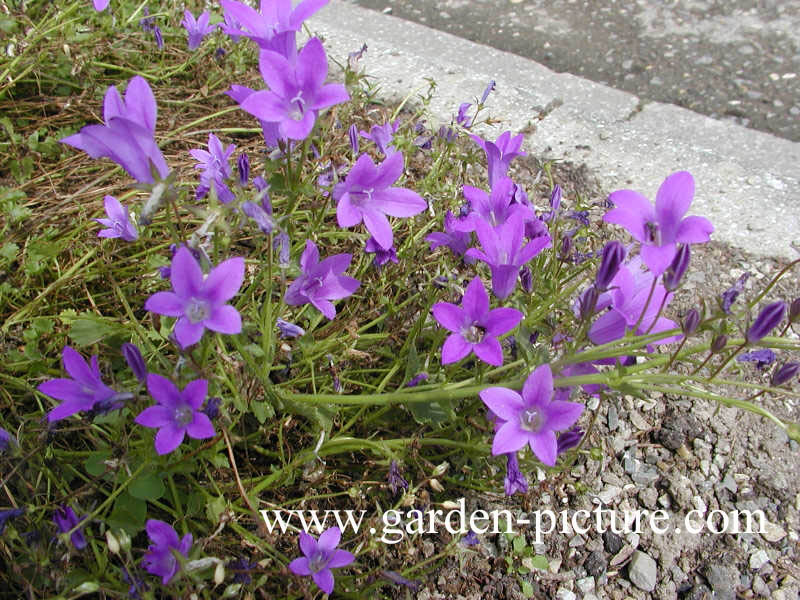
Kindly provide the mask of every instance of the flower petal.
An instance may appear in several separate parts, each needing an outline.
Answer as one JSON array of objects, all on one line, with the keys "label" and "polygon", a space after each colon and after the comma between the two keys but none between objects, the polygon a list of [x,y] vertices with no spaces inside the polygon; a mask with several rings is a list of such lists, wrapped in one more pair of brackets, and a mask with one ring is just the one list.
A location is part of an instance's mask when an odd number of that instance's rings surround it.
[{"label": "flower petal", "polygon": [[156,433],[154,445],[156,450],[159,455],[163,455],[173,452],[182,442],[185,435],[185,428],[179,428],[173,425],[169,425],[162,428]]},{"label": "flower petal", "polygon": [[203,297],[213,304],[217,304],[225,302],[234,297],[241,287],[244,278],[245,262],[243,258],[239,257],[235,257],[224,261],[212,269],[209,273],[203,285]]},{"label": "flower petal", "polygon": [[473,345],[473,350],[478,358],[487,363],[494,366],[501,366],[503,362],[502,348],[498,340],[494,337],[485,336],[483,340],[480,343]]},{"label": "flower petal", "polygon": [[150,297],[145,303],[144,307],[147,311],[166,316],[177,317],[184,315],[184,301],[173,292],[157,292]]},{"label": "flower petal", "polygon": [[442,364],[448,364],[459,361],[468,355],[472,350],[472,344],[468,343],[459,333],[452,333],[445,341],[442,347]]},{"label": "flower petal", "polygon": [[[289,570],[296,575],[303,576],[309,576],[312,574],[310,569],[308,565],[309,561],[308,558],[301,557],[291,561],[288,566]],[[304,531],[300,533],[303,535]]]},{"label": "flower petal", "polygon": [[187,348],[195,344],[202,338],[205,328],[203,322],[197,323],[192,323],[187,317],[180,317],[176,323],[174,329],[174,334],[177,341],[181,348]]},{"label": "flower petal", "polygon": [[195,412],[193,421],[186,427],[186,432],[189,437],[195,439],[204,439],[213,437],[215,434],[215,430],[208,416],[201,412]]},{"label": "flower petal", "polygon": [[518,419],[520,413],[524,407],[523,399],[518,393],[510,389],[502,387],[492,387],[484,390],[479,393],[480,398],[491,411],[500,418],[506,421]]},{"label": "flower petal", "polygon": [[617,224],[627,229],[634,238],[641,242],[646,240],[645,222],[654,221],[654,208],[648,199],[638,192],[626,189],[613,192],[609,196],[609,200],[614,203],[615,207],[607,212],[603,218],[604,222]]},{"label": "flower petal", "polygon": [[492,454],[495,456],[515,452],[521,448],[528,442],[529,434],[521,429],[518,418],[503,423],[498,430],[495,435],[492,446]]},{"label": "flower petal", "polygon": [[327,594],[331,594],[334,587],[334,578],[332,572],[327,568],[312,574],[312,579],[321,590]]},{"label": "flower petal", "polygon": [[327,553],[333,550],[339,543],[341,539],[341,530],[337,527],[332,527],[322,532],[317,542],[318,549],[324,553]]},{"label": "flower petal", "polygon": [[204,379],[197,379],[188,383],[181,393],[181,402],[189,405],[195,411],[200,409],[208,394],[208,381]]},{"label": "flower petal", "polygon": [[714,227],[708,219],[698,216],[689,216],[681,221],[676,232],[675,241],[679,243],[704,243],[709,241],[710,235],[714,231]]},{"label": "flower petal", "polygon": [[568,429],[578,420],[583,411],[583,405],[579,403],[566,401],[554,401],[545,407],[546,419],[544,424],[544,428],[556,431],[562,431]]},{"label": "flower petal", "polygon": [[666,234],[668,241],[673,241],[675,233],[681,220],[688,210],[692,202],[695,190],[694,178],[688,171],[679,171],[668,176],[660,186],[656,196],[655,207],[656,216],[662,230],[662,234]]},{"label": "flower petal", "polygon": [[551,369],[549,364],[545,363],[537,367],[528,377],[523,385],[522,394],[525,406],[542,406],[549,403],[553,394],[553,381]]},{"label": "flower petal", "polygon": [[140,425],[151,428],[161,428],[173,423],[173,411],[165,406],[159,404],[148,407],[135,418],[134,422]]},{"label": "flower petal", "polygon": [[340,568],[346,566],[350,564],[355,560],[355,556],[351,553],[347,551],[336,549],[328,563],[328,568]]},{"label": "flower petal", "polygon": [[316,551],[317,547],[317,541],[309,534],[302,530],[299,535],[299,545],[300,549],[306,557],[312,557]]},{"label": "flower petal", "polygon": [[228,304],[214,308],[209,317],[202,322],[203,326],[213,331],[225,334],[237,334],[242,332],[242,323],[240,313],[232,306]]},{"label": "flower petal", "polygon": [[550,466],[554,466],[557,458],[557,439],[555,433],[551,430],[544,430],[535,434],[531,434],[528,441],[531,449],[540,461],[544,464]]},{"label": "flower petal", "polygon": [[476,277],[471,280],[466,289],[462,301],[462,308],[467,318],[478,322],[483,322],[486,318],[489,312],[489,298],[484,286],[479,277]]},{"label": "flower petal", "polygon": [[174,291],[179,298],[186,299],[198,295],[202,287],[203,281],[203,273],[199,265],[189,249],[185,246],[181,246],[177,251],[172,261],[171,268],[171,281]]},{"label": "flower petal", "polygon": [[340,198],[337,205],[337,220],[339,227],[345,228],[354,226],[360,223],[363,218],[362,211],[351,202],[350,195],[349,193],[344,193]]},{"label": "flower petal", "polygon": [[503,307],[494,309],[489,312],[486,321],[486,333],[494,337],[500,336],[513,329],[520,323],[524,315],[518,310],[512,308]]},{"label": "flower petal", "polygon": [[[390,189],[377,190],[373,193],[371,207],[375,208],[391,216],[400,217],[408,217],[419,214],[427,208],[427,203],[420,195],[413,191],[405,188],[388,188]],[[392,156],[400,155],[399,153]]]},{"label": "flower petal", "polygon": [[365,226],[372,235],[376,242],[384,249],[389,249],[393,243],[393,235],[391,226],[388,220],[384,214],[376,210],[368,209],[364,209],[363,212]]},{"label": "flower petal", "polygon": [[661,275],[669,266],[673,259],[677,250],[675,243],[668,243],[661,246],[642,245],[640,252],[643,261],[655,276]]},{"label": "flower petal", "polygon": [[62,353],[62,361],[64,369],[74,379],[78,382],[92,386],[97,383],[97,379],[92,372],[87,363],[79,353],[69,346],[64,346]]},{"label": "flower petal", "polygon": [[460,332],[465,323],[465,313],[461,308],[451,303],[442,302],[435,304],[432,308],[432,313],[437,322],[446,329],[456,333]]},{"label": "flower petal", "polygon": [[599,317],[592,325],[589,332],[589,337],[592,342],[599,345],[604,344],[619,339],[624,336],[627,324],[625,317],[617,309],[612,309]]}]

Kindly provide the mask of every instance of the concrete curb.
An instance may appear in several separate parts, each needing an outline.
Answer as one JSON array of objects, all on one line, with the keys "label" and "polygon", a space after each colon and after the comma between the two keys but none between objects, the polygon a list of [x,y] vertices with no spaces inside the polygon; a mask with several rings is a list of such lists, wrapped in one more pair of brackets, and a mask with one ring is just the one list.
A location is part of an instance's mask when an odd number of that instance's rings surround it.
[{"label": "concrete curb", "polygon": [[713,239],[726,242],[758,255],[797,257],[789,244],[800,239],[800,144],[723,121],[718,121],[672,105],[642,102],[635,96],[567,74],[558,74],[535,62],[418,25],[349,4],[343,0],[334,0],[309,22],[311,30],[323,36],[328,53],[340,61],[365,42],[369,49],[362,60],[366,73],[375,79],[385,97],[403,98],[414,90],[427,91],[427,77],[439,85],[431,105],[432,117],[448,123],[461,102],[476,100],[491,78],[498,84],[488,104],[489,114],[503,120],[503,127],[483,133],[492,138],[507,128],[515,132],[534,124],[534,133],[526,135],[526,149],[540,156],[586,164],[609,191],[630,187],[653,199],[660,183],[671,172],[688,169],[696,180],[696,194],[690,213],[708,217],[716,227]]}]

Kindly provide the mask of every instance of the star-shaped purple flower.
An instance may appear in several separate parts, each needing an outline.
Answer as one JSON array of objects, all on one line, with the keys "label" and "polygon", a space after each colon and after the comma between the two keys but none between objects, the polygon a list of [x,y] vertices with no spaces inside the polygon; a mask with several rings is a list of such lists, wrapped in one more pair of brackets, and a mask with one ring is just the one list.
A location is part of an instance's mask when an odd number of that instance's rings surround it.
[{"label": "star-shaped purple flower", "polygon": [[189,533],[180,538],[172,526],[163,521],[155,519],[149,519],[146,524],[146,531],[152,543],[148,548],[148,552],[143,556],[142,565],[148,573],[161,577],[164,585],[168,584],[180,569],[180,563],[172,551],[176,551],[187,558],[193,541],[193,536]]},{"label": "star-shaped purple flower", "polygon": [[408,217],[418,214],[427,208],[426,200],[410,189],[389,187],[403,174],[404,158],[400,151],[386,158],[381,164],[376,166],[368,154],[361,154],[343,182],[336,184],[332,195],[337,202],[337,220],[340,227],[353,227],[363,221],[367,229],[382,248],[389,249],[393,244],[393,235],[391,226],[386,215],[398,217]]},{"label": "star-shaped purple flower", "polygon": [[200,180],[201,184],[197,191],[197,200],[202,199],[213,185],[218,199],[224,204],[230,203],[235,196],[224,181],[232,176],[232,170],[228,161],[236,147],[231,143],[227,148],[223,149],[221,141],[211,132],[208,139],[208,151],[199,148],[191,149],[190,153],[199,163],[195,165],[195,169],[202,169]]},{"label": "star-shaped purple flower", "polygon": [[317,540],[305,532],[299,532],[299,546],[304,556],[291,561],[288,566],[289,570],[296,575],[305,576],[311,576],[315,584],[326,594],[332,594],[334,586],[334,579],[331,569],[344,567],[352,563],[355,559],[352,553],[337,548],[341,538],[341,533],[338,527],[332,527],[323,532]]},{"label": "star-shaped purple flower", "polygon": [[328,70],[328,63],[322,44],[318,38],[311,38],[299,53],[296,64],[292,65],[283,55],[267,50],[261,52],[259,63],[262,76],[270,89],[254,92],[246,97],[240,104],[242,109],[263,121],[278,123],[279,138],[286,139],[303,140],[308,136],[314,126],[318,111],[347,101],[351,98],[342,84],[324,84]]},{"label": "star-shaped purple flower", "polygon": [[470,138],[483,149],[487,156],[489,184],[492,189],[495,183],[507,175],[510,163],[515,158],[519,156],[526,156],[525,152],[521,150],[524,137],[521,133],[512,138],[509,130],[500,135],[495,142],[486,141],[476,135],[471,135]]},{"label": "star-shaped purple flower", "polygon": [[[444,232],[434,232],[427,235],[425,239],[430,245],[431,252],[439,246],[446,246],[455,254],[462,257],[466,252],[469,246],[471,239],[470,233],[463,231],[459,224],[460,220],[453,215],[452,211],[448,210],[445,215],[444,222]],[[468,262],[475,262],[475,259],[469,259]]]},{"label": "star-shaped purple flower", "polygon": [[466,288],[461,307],[445,302],[435,304],[432,308],[433,315],[437,322],[452,333],[446,340],[442,348],[442,365],[459,361],[472,352],[480,359],[489,364],[499,367],[503,362],[502,348],[497,337],[506,333],[518,325],[523,316],[521,312],[512,308],[503,308],[489,309],[489,297],[480,279],[476,276]]},{"label": "star-shaped purple flower", "polygon": [[328,257],[321,261],[317,247],[311,240],[307,240],[305,249],[300,259],[300,267],[302,274],[288,287],[284,299],[288,305],[301,305],[309,302],[330,320],[336,316],[336,310],[331,300],[341,299],[351,295],[360,287],[360,281],[351,277],[342,275],[349,266],[352,258],[351,254],[344,253]]},{"label": "star-shaped purple flower", "polygon": [[400,123],[399,119],[392,122],[388,122],[382,125],[373,125],[368,132],[363,130],[359,131],[360,136],[366,139],[373,141],[377,146],[381,153],[388,157],[397,151],[392,144],[394,134],[398,131]]},{"label": "star-shaped purple flower", "polygon": [[694,179],[689,172],[681,171],[669,175],[660,186],[656,196],[655,207],[640,193],[628,189],[615,191],[609,195],[609,200],[616,206],[604,215],[603,221],[620,225],[627,229],[633,237],[641,243],[641,255],[644,262],[653,273],[660,276],[671,263],[677,250],[677,243],[687,244],[708,242],[715,227],[705,218],[697,216],[684,217],[692,202],[695,190]]},{"label": "star-shaped purple flower", "polygon": [[146,427],[159,429],[155,437],[155,449],[159,455],[169,454],[180,445],[186,435],[194,439],[206,439],[214,436],[215,432],[210,419],[201,409],[208,393],[208,381],[203,379],[192,381],[181,391],[167,378],[150,372],[147,377],[148,392],[159,403],[142,411],[135,419],[136,423]]},{"label": "star-shaped purple flower", "polygon": [[470,186],[463,186],[464,197],[468,200],[471,210],[467,217],[457,222],[455,226],[458,230],[466,232],[476,231],[478,220],[484,220],[493,227],[504,224],[508,221],[518,216],[525,223],[535,221],[536,217],[532,209],[528,206],[514,201],[516,187],[510,178],[504,177],[494,183],[490,195],[481,189]]},{"label": "star-shaped purple flower", "polygon": [[138,239],[138,233],[130,218],[128,207],[124,206],[113,196],[107,195],[104,198],[104,206],[107,214],[107,218],[93,219],[107,228],[98,232],[98,237],[109,238],[121,238],[126,241],[131,242]]},{"label": "star-shaped purple flower", "polygon": [[78,132],[59,141],[84,151],[93,158],[107,157],[123,167],[128,174],[141,183],[155,183],[154,173],[164,180],[170,172],[164,158],[154,139],[155,125],[157,113],[155,98],[146,80],[140,76],[135,76],[130,81],[127,88],[124,102],[115,87],[111,85],[105,93],[103,110],[105,125],[87,125]]},{"label": "star-shaped purple flower", "polygon": [[196,50],[200,45],[204,37],[214,31],[219,25],[209,25],[210,13],[206,10],[197,18],[187,9],[184,13],[184,18],[180,24],[187,30],[188,38],[188,50]]},{"label": "star-shaped purple flower", "polygon": [[483,403],[503,422],[495,434],[492,449],[492,455],[506,454],[520,450],[527,444],[541,462],[554,467],[558,453],[556,432],[568,429],[577,421],[583,411],[583,404],[553,399],[554,393],[552,374],[549,364],[543,364],[536,368],[527,379],[520,394],[507,388],[499,387],[488,388],[479,393]]},{"label": "star-shaped purple flower", "polygon": [[466,256],[478,259],[488,264],[492,273],[492,290],[495,296],[500,299],[505,299],[513,292],[521,267],[537,255],[550,244],[550,235],[540,235],[523,246],[525,225],[520,214],[511,215],[505,224],[494,227],[482,219],[476,220],[476,233],[481,245],[482,250],[472,248],[467,251]]},{"label": "star-shaped purple flower", "polygon": [[[84,519],[79,519],[73,509],[65,504],[56,509],[53,515],[53,519],[60,533],[65,533],[71,530],[79,524]],[[80,527],[74,531],[70,536],[70,540],[76,550],[83,550],[87,545],[87,541]]]},{"label": "star-shaped purple flower", "polygon": [[69,346],[64,346],[62,353],[62,362],[65,369],[72,379],[62,378],[54,379],[41,383],[36,390],[63,402],[62,404],[50,411],[47,416],[50,423],[65,418],[82,411],[91,411],[97,403],[103,403],[115,396],[116,392],[102,382],[97,355],[91,357],[91,366],[84,360],[80,354]]},{"label": "star-shaped purple flower", "polygon": [[204,278],[201,268],[187,247],[181,246],[176,252],[171,264],[170,280],[173,288],[173,292],[159,292],[150,297],[145,304],[145,309],[151,312],[172,317],[178,317],[174,331],[178,344],[184,349],[200,341],[206,328],[223,334],[236,334],[241,332],[241,318],[237,310],[226,302],[236,294],[242,284],[244,276],[244,259],[239,257],[228,259],[209,271],[208,276]]}]

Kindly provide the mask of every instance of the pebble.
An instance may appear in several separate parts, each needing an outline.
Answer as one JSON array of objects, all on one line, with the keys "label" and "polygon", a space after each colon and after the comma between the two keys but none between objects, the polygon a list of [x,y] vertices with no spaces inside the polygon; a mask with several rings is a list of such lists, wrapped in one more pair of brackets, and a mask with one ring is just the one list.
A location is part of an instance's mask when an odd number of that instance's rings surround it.
[{"label": "pebble", "polygon": [[759,570],[763,566],[769,562],[769,557],[764,549],[762,549],[750,555],[749,564],[751,570]]},{"label": "pebble", "polygon": [[580,592],[584,595],[594,591],[595,587],[595,581],[594,577],[584,577],[586,578],[577,579],[575,582],[576,586]]},{"label": "pebble", "polygon": [[606,571],[608,566],[608,562],[603,552],[598,550],[590,553],[585,561],[583,565],[589,575],[597,577]]},{"label": "pebble", "polygon": [[633,547],[629,545],[625,545],[611,560],[609,564],[610,567],[617,567],[625,563],[631,556],[635,551]]},{"label": "pebble", "polygon": [[555,597],[559,600],[576,600],[577,597],[575,593],[565,588],[559,588],[556,593]]},{"label": "pebble", "polygon": [[605,548],[608,553],[614,555],[618,553],[622,549],[624,542],[622,538],[618,535],[609,530],[607,530],[602,534]]},{"label": "pebble", "polygon": [[635,411],[629,411],[628,417],[631,423],[638,429],[642,431],[648,431],[653,428],[644,418],[639,412]]},{"label": "pebble", "polygon": [[720,600],[735,600],[734,583],[739,580],[739,574],[731,568],[719,565],[710,565],[706,571],[706,578],[714,593],[714,598]]},{"label": "pebble", "polygon": [[613,431],[617,429],[619,425],[618,413],[616,408],[613,404],[608,407],[607,418],[608,430]]},{"label": "pebble", "polygon": [[598,494],[598,498],[606,505],[610,505],[622,492],[622,488],[617,486],[612,485],[608,485]]},{"label": "pebble", "polygon": [[756,575],[753,580],[752,585],[752,591],[756,594],[763,597],[769,597],[770,593],[770,589],[759,575]]},{"label": "pebble", "polygon": [[640,467],[631,477],[634,482],[641,485],[650,485],[659,479],[660,475],[659,470],[650,465],[641,465]]},{"label": "pebble", "polygon": [[628,579],[638,588],[646,592],[652,592],[655,588],[657,581],[657,568],[655,560],[645,553],[640,551],[634,552],[630,563],[628,566]]},{"label": "pebble", "polygon": [[725,476],[721,482],[721,486],[726,489],[732,493],[736,493],[738,491],[738,487],[734,478],[730,470]]},{"label": "pebble", "polygon": [[764,533],[761,534],[763,538],[770,542],[777,542],[786,536],[786,531],[779,526],[769,522],[765,522],[764,527]]}]

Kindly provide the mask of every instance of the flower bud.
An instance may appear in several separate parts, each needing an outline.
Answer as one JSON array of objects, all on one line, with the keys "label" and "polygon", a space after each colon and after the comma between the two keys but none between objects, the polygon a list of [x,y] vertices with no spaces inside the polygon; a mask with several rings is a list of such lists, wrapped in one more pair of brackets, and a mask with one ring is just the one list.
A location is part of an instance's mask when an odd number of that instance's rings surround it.
[{"label": "flower bud", "polygon": [[581,320],[585,320],[589,319],[593,316],[598,302],[599,292],[595,286],[590,286],[579,298],[579,315]]},{"label": "flower bud", "polygon": [[727,345],[728,337],[724,334],[718,334],[712,341],[710,349],[712,353],[717,354],[723,351]]},{"label": "flower bud", "polygon": [[562,260],[568,258],[571,252],[573,246],[573,242],[571,236],[566,235],[561,239],[560,249],[559,253]]},{"label": "flower bud", "polygon": [[549,204],[554,213],[559,210],[562,198],[562,188],[557,183],[552,190],[550,199]]},{"label": "flower bud", "polygon": [[771,380],[771,386],[778,387],[794,379],[800,372],[800,364],[795,362],[788,362],[784,364],[773,373]]},{"label": "flower bud", "polygon": [[771,332],[781,321],[786,311],[786,303],[779,301],[770,304],[763,308],[755,320],[746,333],[746,341],[751,344],[759,341]]},{"label": "flower bud", "polygon": [[521,286],[523,290],[527,293],[532,293],[532,274],[530,269],[528,266],[524,266],[521,271],[520,276]]},{"label": "flower bud", "polygon": [[129,552],[131,548],[131,539],[125,530],[122,529],[117,532],[116,537],[118,540],[121,550]]},{"label": "flower bud", "polygon": [[249,177],[250,167],[249,158],[247,154],[243,152],[239,157],[237,161],[237,166],[239,174],[239,182],[242,187],[246,187],[248,183]]},{"label": "flower bud", "polygon": [[800,296],[791,302],[789,309],[789,313],[788,317],[790,323],[794,323],[800,320]]},{"label": "flower bud", "polygon": [[357,155],[359,151],[359,144],[358,131],[356,125],[352,124],[348,130],[349,141],[353,154]]},{"label": "flower bud", "polygon": [[109,551],[114,554],[119,554],[120,550],[120,545],[117,539],[110,530],[106,530],[105,534]]},{"label": "flower bud", "polygon": [[440,476],[447,472],[450,466],[448,462],[443,462],[435,467],[433,472],[433,476],[436,477]]},{"label": "flower bud", "polygon": [[225,578],[225,568],[224,563],[220,561],[216,564],[214,575],[214,581],[217,586],[223,583]]},{"label": "flower bud", "polygon": [[700,315],[697,309],[693,308],[686,314],[682,326],[683,333],[688,336],[694,333],[697,329],[699,325],[700,321]]},{"label": "flower bud", "polygon": [[618,241],[609,241],[602,250],[602,256],[601,263],[595,278],[595,285],[598,291],[606,291],[619,270],[620,266],[625,258],[626,252],[624,246]]},{"label": "flower bud", "polygon": [[127,363],[137,379],[141,383],[145,383],[147,376],[147,369],[141,353],[137,346],[131,343],[124,343],[121,348],[122,353]]},{"label": "flower bud", "polygon": [[669,292],[674,292],[680,285],[689,265],[691,253],[689,243],[681,245],[671,263],[663,275],[663,282],[665,289]]},{"label": "flower bud", "polygon": [[436,478],[433,478],[429,480],[429,486],[436,492],[440,493],[444,491],[444,487],[441,484]]}]

